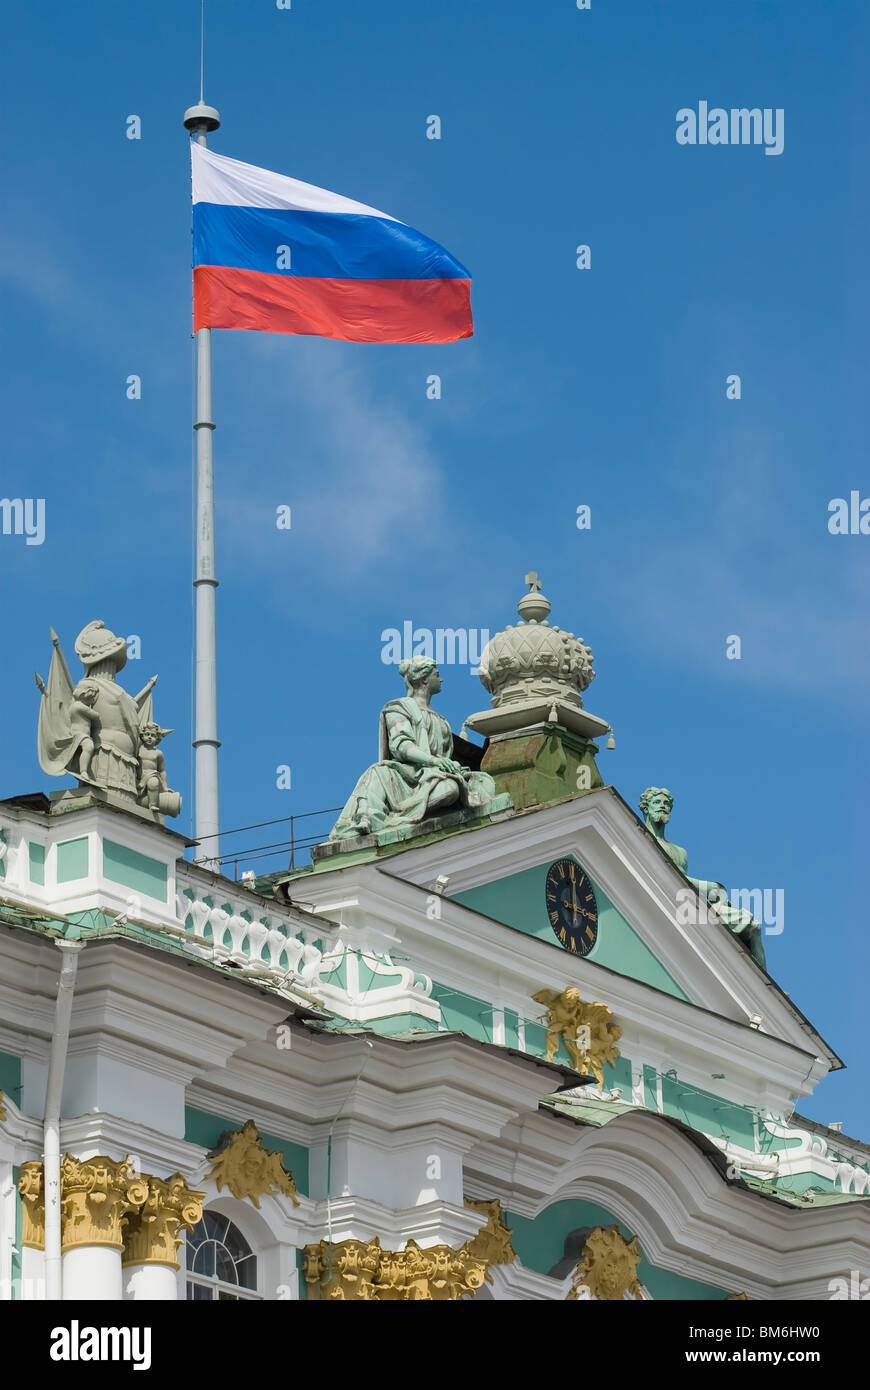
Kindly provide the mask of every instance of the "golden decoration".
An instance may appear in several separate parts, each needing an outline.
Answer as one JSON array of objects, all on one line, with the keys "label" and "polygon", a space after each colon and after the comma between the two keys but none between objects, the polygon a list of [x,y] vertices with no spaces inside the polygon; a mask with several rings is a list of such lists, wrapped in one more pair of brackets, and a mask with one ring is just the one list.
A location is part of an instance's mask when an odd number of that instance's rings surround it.
[{"label": "golden decoration", "polygon": [[202,1219],[202,1206],[206,1193],[191,1190],[182,1175],[177,1173],[165,1180],[151,1176],[147,1177],[147,1195],[141,1208],[127,1217],[124,1226],[124,1265],[152,1264],[167,1265],[175,1269],[179,1268],[177,1250],[183,1242],[183,1236],[178,1234],[180,1229],[191,1230]]},{"label": "golden decoration", "polygon": [[122,1221],[130,1213],[139,1209],[148,1198],[148,1180],[136,1171],[130,1156],[117,1162],[105,1156],[98,1156],[85,1160],[78,1160],[66,1154],[61,1167],[61,1199],[62,1251],[81,1246],[98,1245],[123,1250]]},{"label": "golden decoration", "polygon": [[330,1246],[326,1240],[304,1247],[303,1271],[309,1299],[355,1301],[457,1301],[477,1291],[489,1277],[485,1261],[473,1258],[465,1247],[456,1251],[445,1245],[422,1249],[412,1238],[399,1253],[383,1250],[377,1237],[370,1243],[349,1239]]},{"label": "golden decoration", "polygon": [[22,1229],[21,1244],[28,1247],[43,1250],[45,1243],[45,1200],[43,1174],[43,1165],[41,1161],[27,1161],[21,1165],[18,1189],[22,1202]]},{"label": "golden decoration", "polygon": [[285,1168],[280,1152],[266,1150],[255,1123],[250,1119],[240,1131],[230,1132],[209,1155],[212,1160],[212,1167],[207,1177],[215,1179],[219,1192],[226,1186],[237,1199],[250,1198],[256,1208],[260,1207],[259,1197],[271,1194],[274,1188],[291,1198],[294,1206],[300,1206],[296,1196],[296,1185],[292,1174]]},{"label": "golden decoration", "polygon": [[0,1090],[0,1121],[7,1120],[7,1113],[3,1101],[3,1092],[4,1091]]},{"label": "golden decoration", "polygon": [[612,1022],[613,1014],[607,1005],[600,1002],[587,1003],[582,1000],[577,987],[569,986],[560,993],[554,990],[543,989],[531,997],[547,1007],[545,1025],[547,1029],[546,1050],[547,1061],[552,1062],[558,1050],[560,1036],[564,1041],[575,1069],[580,1072],[592,1071],[600,1088],[603,1084],[603,1066],[607,1063],[611,1064],[621,1055],[616,1044],[622,1033],[621,1027]]},{"label": "golden decoration", "polygon": [[744,1292],[739,1292],[737,1293],[732,1293],[726,1297],[725,1301],[748,1301],[748,1295]]},{"label": "golden decoration", "polygon": [[471,1257],[489,1265],[512,1263],[517,1258],[511,1244],[511,1231],[505,1223],[500,1200],[475,1200],[466,1198],[464,1204],[466,1208],[486,1214],[488,1219],[475,1236],[462,1247]]},{"label": "golden decoration", "polygon": [[621,1301],[627,1291],[636,1299],[642,1297],[642,1287],[636,1275],[636,1269],[641,1257],[636,1236],[629,1241],[619,1233],[618,1226],[597,1227],[585,1242],[566,1300],[578,1300],[580,1288],[585,1286],[598,1301]]}]

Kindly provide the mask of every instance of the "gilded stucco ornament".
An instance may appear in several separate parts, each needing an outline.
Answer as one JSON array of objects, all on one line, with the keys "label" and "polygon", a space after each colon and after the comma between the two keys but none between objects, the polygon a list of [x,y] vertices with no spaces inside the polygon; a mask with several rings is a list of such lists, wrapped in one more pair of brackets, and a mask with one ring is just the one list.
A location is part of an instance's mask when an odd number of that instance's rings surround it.
[{"label": "gilded stucco ornament", "polygon": [[613,1022],[613,1013],[607,1005],[597,1001],[589,1003],[582,1000],[577,987],[569,986],[561,992],[544,988],[531,997],[548,1008],[543,1021],[547,1030],[546,1047],[547,1062],[552,1062],[558,1050],[560,1037],[564,1041],[575,1069],[581,1072],[591,1071],[601,1088],[604,1079],[603,1068],[605,1064],[611,1064],[621,1055],[616,1045],[622,1034],[621,1028]]},{"label": "gilded stucco ornament", "polygon": [[21,1164],[18,1186],[22,1209],[22,1229],[21,1242],[23,1246],[43,1250],[45,1242],[45,1203],[43,1165],[41,1161],[32,1160]]},{"label": "gilded stucco ornament", "polygon": [[130,1155],[117,1162],[103,1155],[80,1161],[66,1154],[61,1167],[61,1217],[63,1250],[81,1246],[100,1245],[123,1250],[123,1219],[141,1208],[148,1196],[148,1179],[137,1172]]},{"label": "gilded stucco ornament", "polygon": [[470,1256],[483,1262],[486,1266],[511,1263],[517,1258],[511,1243],[511,1230],[505,1223],[500,1200],[477,1200],[465,1198],[464,1203],[465,1208],[487,1215],[487,1221],[473,1238],[462,1247]]},{"label": "gilded stucco ornament", "polygon": [[379,726],[379,760],[361,775],[326,843],[371,836],[397,838],[428,819],[459,811],[471,819],[512,807],[509,795],[498,796],[491,776],[462,765],[453,758],[453,736],[447,720],[431,707],[431,698],[441,690],[441,676],[433,658],[419,656],[401,662],[398,669],[406,684],[406,696],[389,701],[381,711]]},{"label": "gilded stucco ornament", "polygon": [[7,1115],[4,1103],[3,1102],[3,1093],[0,1089],[0,1121],[7,1120]]},{"label": "gilded stucco ornament", "polygon": [[635,1273],[641,1257],[636,1236],[628,1241],[615,1226],[596,1228],[587,1239],[573,1277],[566,1301],[582,1299],[584,1293],[600,1301],[621,1301],[628,1295],[636,1300],[643,1296],[643,1288]]},{"label": "gilded stucco ornament", "polygon": [[163,755],[157,745],[168,732],[154,722],[152,690],[158,678],[154,675],[134,698],[115,679],[127,661],[127,639],[114,635],[99,619],[88,624],[76,638],[75,649],[84,669],[84,676],[74,684],[56,633],[51,629],[53,649],[47,684],[37,673],[36,680],[41,696],[38,730],[38,756],[42,770],[52,776],[75,775],[83,788],[94,787],[115,803],[137,809],[160,822],[165,815],[178,816],[182,797],[168,786]]},{"label": "gilded stucco ornament", "polygon": [[226,1186],[237,1199],[249,1198],[259,1210],[261,1197],[279,1192],[290,1198],[294,1206],[299,1206],[293,1175],[285,1167],[280,1152],[266,1150],[254,1121],[248,1121],[240,1131],[230,1131],[221,1136],[217,1146],[207,1155],[213,1162],[207,1178],[214,1179],[219,1192]]},{"label": "gilded stucco ornament", "polygon": [[473,1257],[465,1246],[456,1251],[445,1245],[422,1248],[412,1238],[400,1252],[384,1251],[377,1237],[369,1243],[351,1239],[331,1245],[326,1240],[304,1247],[303,1271],[310,1299],[345,1301],[457,1301],[476,1292],[488,1277],[486,1263]]},{"label": "gilded stucco ornament", "polygon": [[177,1173],[165,1180],[151,1176],[147,1176],[147,1195],[141,1207],[126,1218],[124,1229],[124,1244],[123,1265],[157,1264],[180,1268],[176,1252],[184,1240],[179,1231],[192,1229],[202,1219],[202,1207],[206,1193],[191,1190],[182,1175]]},{"label": "gilded stucco ornament", "polygon": [[665,830],[673,809],[674,797],[667,788],[647,787],[640,796],[639,808],[649,829],[661,847],[679,869],[698,890],[702,898],[714,908],[716,913],[738,938],[762,968],[767,966],[760,925],[749,910],[732,907],[728,899],[727,891],[721,883],[693,878],[687,874],[688,855],[685,849],[667,840]]}]

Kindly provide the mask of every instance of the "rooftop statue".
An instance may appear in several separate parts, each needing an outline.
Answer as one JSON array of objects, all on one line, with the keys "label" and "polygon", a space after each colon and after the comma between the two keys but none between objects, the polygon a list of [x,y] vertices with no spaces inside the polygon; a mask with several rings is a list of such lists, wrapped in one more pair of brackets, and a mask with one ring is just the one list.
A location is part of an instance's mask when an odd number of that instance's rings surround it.
[{"label": "rooftop statue", "polygon": [[74,685],[56,633],[51,629],[53,651],[47,686],[37,673],[36,681],[42,695],[38,729],[38,753],[41,770],[52,776],[74,775],[82,785],[99,788],[120,803],[127,802],[157,817],[179,815],[182,797],[167,786],[164,758],[156,746],[170,730],[163,730],[153,720],[152,690],[158,678],[154,675],[134,698],[114,679],[127,661],[126,638],[116,636],[99,620],[89,623],[76,638],[75,649],[86,674]]},{"label": "rooftop statue", "polygon": [[714,907],[718,915],[742,942],[760,966],[767,967],[760,925],[748,910],[735,908],[730,905],[725,887],[719,882],[695,879],[687,874],[688,855],[685,849],[668,841],[665,836],[665,828],[673,811],[674,797],[667,788],[648,787],[640,796],[639,806],[647,827],[677,867],[698,890],[704,900]]},{"label": "rooftop statue", "polygon": [[476,811],[481,816],[493,810],[510,809],[510,797],[498,797],[492,777],[464,766],[452,758],[453,736],[448,722],[431,707],[431,699],[443,686],[435,660],[420,656],[399,663],[399,672],[404,678],[407,695],[388,702],[381,711],[379,726],[379,761],[362,774],[328,839],[333,842],[408,828],[435,816],[458,810]]}]

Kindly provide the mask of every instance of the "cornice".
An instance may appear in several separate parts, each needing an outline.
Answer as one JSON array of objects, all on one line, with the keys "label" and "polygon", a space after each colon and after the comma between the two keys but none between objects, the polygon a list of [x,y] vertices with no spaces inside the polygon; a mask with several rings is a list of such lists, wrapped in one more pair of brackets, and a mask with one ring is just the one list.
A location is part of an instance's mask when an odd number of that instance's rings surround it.
[{"label": "cornice", "polygon": [[[709,1079],[726,1063],[733,1071],[728,1090],[735,1103],[747,1103],[747,1091],[761,1105],[790,1110],[790,1096],[809,1093],[826,1067],[804,1048],[808,1038],[801,1033],[800,1042],[749,1027],[746,1013],[740,1020],[678,998],[502,924],[446,897],[440,901],[440,919],[428,919],[425,912],[426,888],[386,874],[368,872],[357,885],[356,908],[363,918],[373,917],[391,931],[403,931],[402,952],[417,968],[442,984],[494,1002],[496,1007],[513,1009],[528,1018],[538,1011],[530,996],[541,988],[575,983],[585,998],[604,1000],[614,1010],[625,1034],[643,1054],[655,1050],[676,1060],[689,1052],[698,1084],[717,1091]],[[342,931],[350,938],[353,928],[346,922]],[[627,1040],[620,1049],[631,1056]]]},{"label": "cornice", "polygon": [[[577,835],[588,830],[600,843],[590,873],[681,984],[680,974],[691,982],[696,1001],[723,1012],[723,993],[745,1017],[761,1013],[767,1029],[827,1056],[832,1065],[840,1065],[840,1059],[744,949],[724,923],[712,915],[709,927],[702,930],[680,926],[676,920],[676,893],[690,885],[614,788],[605,786],[574,799],[517,814],[463,836],[405,850],[389,859],[316,874],[308,884],[308,896],[319,902],[326,888],[337,897],[356,875],[368,872],[425,885],[441,874],[449,874],[451,894],[577,850]],[[633,881],[662,916],[662,934],[646,939],[645,913],[633,910],[624,899],[625,886]],[[709,995],[715,981],[721,1003]]]}]

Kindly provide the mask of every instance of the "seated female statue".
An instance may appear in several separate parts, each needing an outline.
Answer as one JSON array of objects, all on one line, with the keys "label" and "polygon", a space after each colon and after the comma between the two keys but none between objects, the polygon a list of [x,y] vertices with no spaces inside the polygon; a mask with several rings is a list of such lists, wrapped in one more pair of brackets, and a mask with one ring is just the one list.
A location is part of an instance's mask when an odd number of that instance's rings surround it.
[{"label": "seated female statue", "polygon": [[442,681],[434,659],[422,656],[400,662],[398,670],[405,680],[407,696],[389,701],[381,711],[379,729],[379,761],[363,773],[329,837],[332,841],[362,836],[414,824],[451,809],[469,809],[485,805],[496,796],[495,784],[488,774],[466,768],[452,758],[453,736],[447,721],[430,706],[431,697],[441,689]]}]

